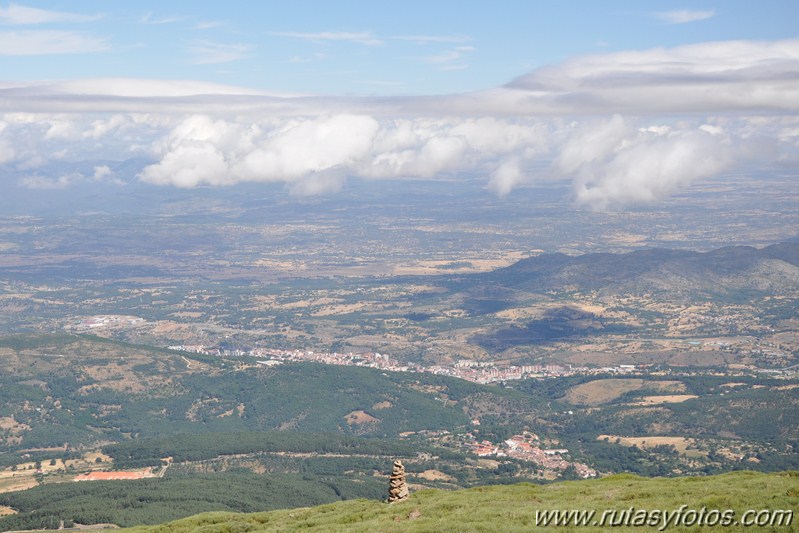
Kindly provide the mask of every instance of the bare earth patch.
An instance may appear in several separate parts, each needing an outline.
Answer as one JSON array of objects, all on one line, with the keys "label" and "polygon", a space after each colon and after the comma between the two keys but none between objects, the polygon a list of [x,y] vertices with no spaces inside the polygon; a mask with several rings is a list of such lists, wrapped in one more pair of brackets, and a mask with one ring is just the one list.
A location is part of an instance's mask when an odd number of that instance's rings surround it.
[{"label": "bare earth patch", "polygon": [[323,308],[311,314],[318,317],[346,314],[362,310],[369,305],[366,303],[353,303],[351,304],[331,305],[323,307]]},{"label": "bare earth patch", "polygon": [[5,475],[7,472],[0,472],[0,493],[11,492],[28,489],[36,486],[39,484],[33,476],[34,471],[30,471],[30,473],[24,472],[18,472],[13,475]]},{"label": "bare earth patch", "polygon": [[372,407],[373,410],[379,410],[386,409],[392,407],[392,403],[388,401],[385,401],[374,404]]},{"label": "bare earth patch", "polygon": [[[590,381],[572,388],[564,398],[574,405],[599,405],[611,402],[630,392],[640,390],[651,390],[655,392],[670,393],[685,392],[685,386],[683,382],[673,380],[665,381],[648,381],[637,378],[613,378]],[[684,401],[691,398],[687,398],[673,401]],[[648,402],[644,403],[663,403],[663,401],[657,402]]]},{"label": "bare earth patch", "polygon": [[165,335],[173,334],[179,331],[186,331],[190,329],[190,326],[183,324],[171,321],[158,321],[152,329],[152,334]]},{"label": "bare earth patch", "polygon": [[30,430],[30,427],[28,425],[19,423],[12,417],[4,416],[6,417],[0,417],[0,429],[5,430],[9,430],[13,433],[17,433],[24,430]]},{"label": "bare earth patch", "polygon": [[90,366],[86,366],[84,370],[93,380],[97,381],[97,386],[103,388],[107,388],[118,391],[135,392],[143,392],[147,387],[144,381],[137,378],[135,374],[129,371],[128,366],[110,362],[104,365]]},{"label": "bare earth patch", "polygon": [[[688,447],[695,448],[696,444],[694,439],[681,437],[661,436],[631,437],[624,437],[609,435],[599,435],[596,440],[603,440],[607,439],[614,444],[618,439],[618,444],[629,447],[634,446],[644,449],[652,448],[663,445],[673,446],[677,452],[684,455],[689,452]],[[695,453],[697,450],[689,450]]]},{"label": "bare earth patch", "polygon": [[630,379],[605,379],[588,382],[577,386],[573,388],[566,394],[565,399],[570,403],[577,405],[598,405],[610,402],[629,392],[641,389],[645,383],[644,379],[632,378]]},{"label": "bare earth patch", "polygon": [[364,411],[353,411],[345,416],[345,420],[349,426],[375,423],[379,423],[381,420],[370,415]]},{"label": "bare earth patch", "polygon": [[[539,304],[513,308],[500,311],[494,314],[498,317],[515,320],[522,319],[541,318],[549,311],[563,307],[563,304],[559,302],[547,302]],[[568,306],[575,309],[598,316],[602,315],[605,311],[604,307],[597,305],[586,304],[578,302],[570,302]]]},{"label": "bare earth patch", "polygon": [[690,399],[698,398],[697,395],[686,394],[684,395],[665,395],[647,396],[642,398],[643,401],[641,403],[645,405],[648,404],[673,403],[681,403]]},{"label": "bare earth patch", "polygon": [[98,458],[101,462],[110,463],[113,461],[112,457],[106,455],[101,452],[97,451],[93,451],[91,452],[87,452],[84,456],[84,460],[88,463],[96,463]]},{"label": "bare earth patch", "polygon": [[6,516],[10,515],[15,514],[18,512],[9,507],[5,506],[0,506],[0,516]]},{"label": "bare earth patch", "polygon": [[454,478],[438,470],[430,469],[416,475],[419,477],[431,481],[440,481],[453,482]]},{"label": "bare earth patch", "polygon": [[485,272],[508,266],[528,256],[530,252],[510,251],[501,254],[495,258],[487,259],[483,257],[464,257],[456,259],[438,260],[421,260],[393,265],[391,271],[392,275],[426,275],[480,272]]},{"label": "bare earth patch", "polygon": [[22,442],[22,437],[19,435],[23,432],[32,429],[28,425],[19,423],[12,417],[6,416],[4,417],[0,417],[0,430],[7,432],[8,436],[4,439],[0,435],[0,443],[4,442],[7,444],[18,444]]}]

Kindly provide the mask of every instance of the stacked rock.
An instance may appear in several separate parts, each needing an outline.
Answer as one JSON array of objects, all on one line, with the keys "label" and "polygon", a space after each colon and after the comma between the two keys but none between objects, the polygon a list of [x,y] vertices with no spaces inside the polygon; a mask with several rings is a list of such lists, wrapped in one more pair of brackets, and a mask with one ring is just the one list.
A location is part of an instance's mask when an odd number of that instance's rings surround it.
[{"label": "stacked rock", "polygon": [[391,503],[401,501],[409,497],[409,490],[406,481],[406,476],[404,466],[400,460],[396,460],[393,464],[393,469],[390,477],[388,503]]}]

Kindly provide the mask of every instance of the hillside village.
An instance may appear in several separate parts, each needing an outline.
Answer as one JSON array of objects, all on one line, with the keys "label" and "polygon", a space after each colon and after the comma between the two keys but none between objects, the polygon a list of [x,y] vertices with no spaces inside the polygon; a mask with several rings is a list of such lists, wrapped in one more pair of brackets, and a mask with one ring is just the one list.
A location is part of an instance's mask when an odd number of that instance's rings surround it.
[{"label": "hillside village", "polygon": [[426,366],[418,364],[410,364],[395,362],[389,355],[376,352],[354,353],[323,352],[261,348],[242,350],[225,350],[215,347],[200,345],[174,345],[167,348],[172,350],[228,357],[249,357],[256,358],[255,365],[272,366],[287,362],[315,362],[325,364],[367,367],[390,371],[428,373],[459,378],[476,383],[483,384],[531,378],[556,377],[580,374],[624,374],[636,371],[636,365],[619,365],[596,368],[580,366],[550,364],[546,365],[513,365],[490,362],[482,362],[462,360],[451,366],[439,365]]},{"label": "hillside village", "polygon": [[[167,349],[222,357],[255,358],[254,364],[262,366],[272,366],[290,362],[314,362],[333,365],[369,367],[389,371],[427,373],[458,378],[480,384],[486,384],[534,378],[552,378],[576,375],[627,375],[665,372],[649,365],[618,364],[614,365],[590,366],[563,364],[548,364],[514,365],[506,362],[459,360],[451,365],[432,365],[398,362],[389,355],[377,352],[347,353],[273,349],[269,348],[226,349],[209,345],[171,345]],[[799,374],[799,366],[780,369],[763,369],[748,365],[737,365],[724,370],[724,374],[731,376],[759,374],[790,378]],[[698,366],[679,370],[674,368],[665,371],[670,375],[695,375],[704,373]],[[719,375],[720,369],[712,368],[704,371]]]},{"label": "hillside village", "polygon": [[532,462],[544,471],[544,475],[555,473],[562,473],[571,467],[577,476],[583,479],[599,476],[597,471],[583,463],[571,461],[564,458],[570,451],[566,448],[542,449],[543,444],[537,435],[528,431],[518,434],[514,435],[500,443],[496,443],[486,440],[477,441],[478,437],[471,433],[466,434],[471,439],[467,445],[471,452],[481,457],[507,457]]}]

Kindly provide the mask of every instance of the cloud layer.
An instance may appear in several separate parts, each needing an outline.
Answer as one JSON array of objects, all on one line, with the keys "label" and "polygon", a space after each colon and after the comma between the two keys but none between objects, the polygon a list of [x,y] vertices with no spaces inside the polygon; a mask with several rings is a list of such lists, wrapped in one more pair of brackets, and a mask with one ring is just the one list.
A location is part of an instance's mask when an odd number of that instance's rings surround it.
[{"label": "cloud layer", "polygon": [[90,35],[72,31],[48,30],[23,30],[21,31],[0,31],[0,55],[13,56],[23,56],[49,54],[70,54],[87,53],[103,51],[108,49],[108,45],[105,39]]},{"label": "cloud layer", "polygon": [[103,17],[100,15],[87,15],[75,13],[61,12],[23,6],[11,3],[6,8],[0,7],[0,23],[16,25],[25,25],[55,23],[79,23],[92,22]]},{"label": "cloud layer", "polygon": [[654,13],[655,17],[668,24],[681,24],[703,20],[711,18],[716,14],[714,10],[676,10],[672,11],[660,12]]},{"label": "cloud layer", "polygon": [[[575,202],[598,209],[656,202],[696,182],[743,164],[761,161],[799,162],[799,40],[767,42],[734,41],[582,57],[535,71],[500,88],[469,94],[431,97],[349,98],[267,94],[247,89],[203,83],[136,80],[82,80],[41,84],[4,84],[0,92],[0,164],[31,173],[16,184],[24,187],[50,188],[127,178],[112,175],[99,164],[94,175],[44,176],[37,170],[49,161],[116,160],[143,157],[153,161],[132,178],[167,187],[227,186],[242,182],[278,182],[297,194],[321,194],[339,189],[349,177],[376,179],[482,177],[488,189],[499,195],[513,194],[514,188],[541,180],[563,179],[572,183]],[[286,37],[370,40],[368,34],[302,35]]]},{"label": "cloud layer", "polygon": [[770,42],[734,41],[704,43],[673,48],[636,51],[581,57],[553,66],[539,69],[508,84],[506,88],[517,92],[515,103],[523,109],[534,110],[546,103],[558,112],[598,112],[647,113],[746,111],[799,111],[799,39]]}]

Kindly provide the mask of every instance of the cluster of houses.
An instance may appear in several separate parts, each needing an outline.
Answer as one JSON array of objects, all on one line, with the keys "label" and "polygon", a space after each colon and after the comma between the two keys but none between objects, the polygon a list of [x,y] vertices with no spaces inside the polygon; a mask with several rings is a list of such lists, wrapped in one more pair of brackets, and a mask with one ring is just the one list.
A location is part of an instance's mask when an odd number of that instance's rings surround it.
[{"label": "cluster of houses", "polygon": [[557,449],[542,449],[539,437],[533,433],[526,431],[515,435],[501,443],[496,444],[486,440],[479,441],[475,439],[469,446],[472,452],[481,457],[509,457],[522,460],[529,461],[547,470],[556,471],[563,471],[570,467],[574,468],[578,476],[582,478],[596,477],[598,473],[587,465],[582,463],[567,460],[563,457],[569,453],[568,449],[561,448]]},{"label": "cluster of houses", "polygon": [[419,372],[450,376],[482,384],[535,377],[551,377],[577,374],[612,373],[622,374],[636,371],[636,367],[632,365],[620,365],[601,369],[552,364],[544,365],[499,365],[492,362],[460,361],[451,366],[438,365],[426,366],[415,364],[400,364],[387,355],[375,352],[352,353],[324,352],[297,350],[285,350],[266,348],[238,349],[224,349],[217,347],[202,345],[175,345],[168,349],[190,352],[231,357],[255,357],[259,365],[272,366],[286,362],[306,361],[349,366],[363,366],[392,371]]},{"label": "cluster of houses", "polygon": [[84,333],[103,328],[110,328],[133,327],[139,326],[144,324],[145,320],[139,317],[123,315],[98,315],[83,319],[78,322],[67,327],[67,329],[71,329],[79,333]]}]

